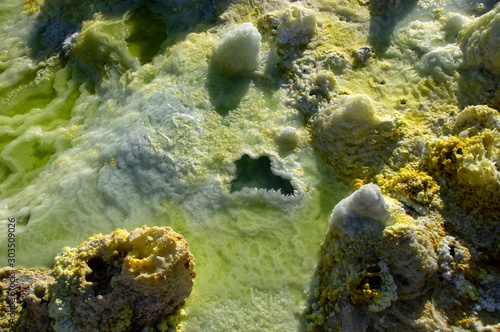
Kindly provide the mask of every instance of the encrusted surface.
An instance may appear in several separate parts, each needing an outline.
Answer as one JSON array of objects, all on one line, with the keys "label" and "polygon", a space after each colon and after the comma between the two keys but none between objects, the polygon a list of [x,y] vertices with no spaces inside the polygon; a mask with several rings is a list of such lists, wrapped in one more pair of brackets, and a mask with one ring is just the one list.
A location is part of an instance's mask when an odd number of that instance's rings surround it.
[{"label": "encrusted surface", "polygon": [[[119,229],[108,235],[97,235],[73,249],[66,248],[62,254],[55,259],[54,269],[45,271],[15,270],[2,270],[6,277],[13,273],[18,284],[27,278],[26,291],[19,291],[17,298],[19,315],[15,320],[16,330],[23,331],[134,331],[150,326],[155,327],[162,319],[166,322],[169,316],[173,316],[191,293],[195,275],[193,258],[183,237],[168,227],[145,227],[129,232]],[[171,328],[176,329],[175,318],[169,320],[175,323]]]},{"label": "encrusted surface", "polygon": [[[393,201],[383,199],[377,186],[370,184],[362,187],[351,196],[340,202],[333,211],[329,229],[321,248],[321,258],[313,279],[308,307],[305,313],[308,331],[385,331],[389,330],[426,331],[437,329],[441,331],[480,331],[494,328],[484,326],[498,323],[487,314],[479,316],[474,312],[484,309],[493,313],[498,299],[494,280],[498,281],[498,277],[493,277],[491,281],[485,282],[484,275],[485,271],[478,266],[478,260],[472,256],[466,243],[446,234],[444,225],[426,217],[415,218],[409,216]],[[379,204],[370,204],[361,214],[356,211],[360,198],[370,193],[378,196]],[[381,220],[381,207],[387,213]]]},{"label": "encrusted surface", "polygon": [[[117,227],[131,229],[145,225],[169,225],[183,233],[197,257],[197,285],[187,307],[186,331],[261,330],[294,331],[303,323],[317,330],[477,330],[498,328],[500,308],[500,272],[496,263],[500,257],[500,154],[499,117],[500,99],[499,28],[500,6],[495,1],[427,0],[413,1],[311,0],[285,1],[195,0],[189,1],[5,0],[0,15],[0,218],[16,218],[16,264],[49,267],[60,247],[73,247],[95,233],[109,233]],[[149,312],[129,309],[129,301],[152,307],[152,313],[167,310],[135,296],[153,286],[179,299],[188,285],[174,289],[159,287],[157,268],[170,269],[170,263],[142,256],[141,251],[157,255],[152,247],[118,230],[110,243],[98,238],[59,257],[54,272],[72,287],[53,284],[58,299],[39,307],[36,297],[29,295],[27,305],[40,315],[50,309],[59,330],[88,323],[85,314],[99,312],[101,305],[124,320],[116,327],[125,329],[149,322]],[[297,319],[307,291],[311,294],[304,317]],[[127,303],[113,297],[117,289],[126,289]],[[64,289],[74,290],[82,301],[66,296]],[[114,322],[103,318],[102,325],[107,330]],[[310,280],[319,259],[312,287]]]}]

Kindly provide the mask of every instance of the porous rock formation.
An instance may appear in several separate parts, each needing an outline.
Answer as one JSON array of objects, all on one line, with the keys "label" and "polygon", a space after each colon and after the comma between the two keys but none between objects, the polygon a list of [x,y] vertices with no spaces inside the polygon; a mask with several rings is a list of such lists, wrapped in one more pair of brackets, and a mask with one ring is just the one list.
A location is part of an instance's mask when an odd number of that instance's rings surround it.
[{"label": "porous rock formation", "polygon": [[[427,217],[415,219],[405,213],[396,202],[384,198],[378,186],[366,184],[334,207],[325,239],[321,247],[321,257],[313,279],[306,316],[308,331],[485,331],[493,329],[496,320],[487,313],[496,311],[498,296],[495,286],[498,281],[492,278],[479,268],[465,241],[446,234],[442,226]],[[476,312],[483,309],[489,312],[478,316]]]},{"label": "porous rock formation", "polygon": [[401,129],[394,119],[378,110],[374,102],[367,95],[358,94],[354,95],[347,95],[340,97],[336,103],[323,109],[312,117],[314,144],[319,152],[336,171],[345,176],[351,176],[355,174],[360,177],[369,177],[382,168],[387,155],[391,154],[395,144],[401,135]]},{"label": "porous rock formation", "polygon": [[[169,315],[173,315],[191,293],[195,275],[193,258],[183,237],[168,227],[148,227],[144,226],[129,233],[125,230],[119,229],[108,235],[96,235],[76,248],[65,248],[62,254],[56,258],[54,268],[50,271],[39,271],[39,276],[31,278],[23,293],[17,294],[23,307],[17,319],[16,330],[22,331],[137,331],[148,326],[154,326]],[[6,278],[13,273],[17,279],[32,272],[20,269],[4,271]]]},{"label": "porous rock formation", "polygon": [[464,27],[460,34],[460,45],[464,53],[464,57],[467,65],[477,68],[485,68],[494,75],[500,75],[500,45],[498,42],[498,30],[500,27],[500,7],[498,4],[493,10],[472,21]]}]

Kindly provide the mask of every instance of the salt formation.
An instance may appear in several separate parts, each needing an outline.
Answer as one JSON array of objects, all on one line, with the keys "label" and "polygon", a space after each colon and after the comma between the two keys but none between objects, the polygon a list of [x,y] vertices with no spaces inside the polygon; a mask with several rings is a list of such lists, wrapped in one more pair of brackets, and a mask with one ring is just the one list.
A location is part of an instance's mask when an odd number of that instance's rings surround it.
[{"label": "salt formation", "polygon": [[481,330],[484,323],[472,317],[471,312],[485,303],[495,303],[495,295],[490,285],[486,286],[470,252],[465,243],[451,236],[443,236],[443,230],[438,226],[433,230],[428,220],[411,218],[395,205],[387,203],[376,184],[367,184],[337,204],[333,211],[329,228],[321,247],[321,258],[313,280],[306,317],[308,321],[307,331],[384,331],[389,330],[422,331],[436,330],[444,331],[467,330]]},{"label": "salt formation", "polygon": [[[284,11],[276,11],[263,15],[259,21],[259,28],[273,39],[273,40],[281,49],[292,48],[300,45],[304,46],[308,44],[314,35],[316,24],[316,18],[314,12],[301,7],[293,6]],[[280,51],[278,51],[279,56],[284,54]]]},{"label": "salt formation", "polygon": [[385,201],[379,188],[373,184],[367,184],[354,193],[349,197],[343,200],[336,205],[332,213],[329,223],[329,231],[333,231],[333,228],[337,228],[340,234],[349,236],[361,231],[369,226],[374,228],[381,227],[385,227],[390,218]]},{"label": "salt formation", "polygon": [[405,168],[400,171],[394,176],[384,183],[383,187],[387,192],[392,191],[394,197],[419,213],[424,214],[429,212],[429,207],[434,208],[442,208],[442,202],[439,196],[440,185],[425,171],[420,171],[409,168]]},{"label": "salt formation", "polygon": [[[499,127],[500,117],[497,111],[485,106],[469,106],[459,113],[453,121],[449,124],[451,136],[442,138],[430,144],[425,157],[422,161],[422,166],[440,183],[442,191],[452,198],[447,204],[460,207],[467,214],[472,214],[475,218],[451,219],[450,223],[464,238],[469,239],[480,249],[489,251],[488,255],[499,258],[500,252],[497,247],[491,247],[497,240],[497,228],[499,224],[500,212],[498,208],[500,201],[500,173],[498,169],[500,158],[500,138]],[[484,221],[478,224],[478,218]]]},{"label": "salt formation", "polygon": [[242,75],[252,73],[257,67],[259,59],[259,53],[261,45],[261,35],[252,23],[245,23],[240,26],[231,32],[218,44],[213,53],[211,63],[214,69],[223,74],[232,75]]},{"label": "salt formation", "polygon": [[500,30],[500,6],[498,3],[494,9],[478,18],[465,25],[460,34],[460,45],[464,53],[464,58],[467,65],[474,68],[485,68],[496,76],[500,75],[500,43],[498,42]]},{"label": "salt formation", "polygon": [[[66,248],[62,254],[55,259],[55,267],[50,271],[42,272],[31,280],[26,292],[22,296],[25,309],[21,310],[16,326],[19,331],[29,330],[46,331],[136,331],[148,326],[154,326],[169,315],[173,315],[191,293],[195,275],[193,258],[183,237],[168,227],[143,227],[129,232],[119,229],[108,235],[96,235],[76,248],[70,249]],[[4,274],[14,273],[16,279],[28,272],[4,271]]]},{"label": "salt formation", "polygon": [[401,130],[396,124],[395,120],[379,111],[373,101],[366,95],[357,94],[343,96],[314,115],[311,122],[313,127],[314,143],[319,152],[337,171],[346,176],[355,174],[359,177],[366,177],[373,174],[383,166],[383,162],[392,152]]},{"label": "salt formation", "polygon": [[431,76],[438,82],[445,82],[451,78],[449,77],[458,77],[458,71],[462,63],[462,53],[458,46],[449,46],[445,47],[437,48],[425,54],[422,59],[423,63],[422,74]]},{"label": "salt formation", "polygon": [[[254,321],[252,329],[296,331],[300,322],[295,313],[308,287],[322,236],[329,227],[306,318],[312,329],[377,330],[494,330],[500,310],[499,246],[499,161],[498,114],[500,95],[497,56],[498,6],[491,11],[492,0],[474,9],[460,0],[382,1],[331,0],[265,1],[237,1],[3,0],[0,16],[0,224],[13,217],[18,219],[16,263],[27,266],[49,266],[60,247],[79,242],[96,232],[108,233],[117,228],[133,228],[151,221],[181,229],[198,255],[197,301],[190,301],[186,331],[243,330]],[[55,282],[52,288],[39,285],[25,303],[31,316],[57,317],[58,326],[86,318],[67,313],[71,310],[93,311],[97,303],[109,304],[113,286],[134,278],[121,277],[114,264],[90,256],[78,269],[70,264],[80,251],[59,258],[59,278],[66,278],[86,296],[93,288],[98,294],[89,302],[72,301]],[[254,158],[266,156],[263,168],[245,166],[240,173],[238,159],[245,155]],[[352,182],[359,191],[336,208],[330,227],[326,222],[334,206],[352,190]],[[127,318],[133,313],[118,302],[111,310]],[[72,277],[61,269],[66,265],[79,271]],[[103,267],[114,283],[95,271]],[[275,175],[283,180],[277,186],[271,185]],[[244,180],[242,188],[231,187],[238,180]],[[136,270],[133,262],[126,269]]]},{"label": "salt formation", "polygon": [[296,7],[292,7],[280,16],[278,20],[276,32],[277,42],[280,44],[297,46],[301,44],[307,44],[311,39],[314,34],[316,23],[315,15],[310,11]]},{"label": "salt formation", "polygon": [[277,141],[280,145],[281,148],[285,150],[290,150],[295,149],[300,140],[299,134],[298,133],[296,129],[292,127],[286,127],[280,131],[277,137]]},{"label": "salt formation", "polygon": [[[30,327],[32,331],[44,331],[50,324],[50,320],[46,308],[40,306],[40,300],[33,296],[28,296],[30,292],[37,294],[40,298],[44,295],[46,287],[42,285],[54,281],[50,275],[49,270],[43,269],[5,268],[0,269],[0,288],[1,292],[0,303],[0,328],[4,331],[13,331],[14,329],[11,320],[15,322],[22,310],[22,305],[32,308],[29,312],[25,311],[23,314],[27,319],[31,321]],[[41,284],[34,290],[34,283]],[[13,293],[12,286],[16,286]],[[27,301],[22,303],[23,299]]]},{"label": "salt formation", "polygon": [[295,6],[283,10],[279,10],[264,14],[259,19],[258,28],[264,36],[267,36],[272,43],[274,53],[270,59],[274,59],[276,55],[276,65],[280,68],[285,70],[290,69],[293,63],[292,60],[302,53],[302,52],[312,40],[315,34],[316,24],[316,17],[314,12],[306,8]]},{"label": "salt formation", "polygon": [[463,57],[464,67],[461,71],[462,80],[463,84],[460,85],[461,99],[465,105],[477,105],[482,104],[487,105],[496,109],[500,108],[500,91],[498,88],[500,85],[500,47],[498,42],[500,27],[500,5],[497,4],[492,10],[477,18],[464,22],[462,28],[458,34],[457,41],[464,55]]},{"label": "salt formation", "polygon": [[319,326],[324,326],[323,330],[328,331],[337,326],[343,326],[344,330],[361,331],[365,329],[366,319],[357,319],[363,316],[356,308],[363,308],[370,311],[378,312],[390,306],[392,301],[397,300],[396,285],[385,260],[379,258],[382,248],[381,234],[384,229],[393,222],[380,189],[375,185],[369,184],[362,187],[352,195],[338,203],[333,210],[325,240],[321,246],[321,259],[316,271],[311,294],[315,297],[308,317]]},{"label": "salt formation", "polygon": [[[425,162],[429,170],[443,178],[448,180],[447,185],[456,189],[458,193],[466,191],[476,186],[485,186],[495,197],[499,193],[500,185],[500,173],[497,167],[500,157],[500,117],[497,111],[485,106],[469,106],[462,111],[450,125],[453,136],[438,141],[430,145],[429,154]],[[447,165],[443,167],[437,165]],[[466,201],[470,201],[471,197]]]}]

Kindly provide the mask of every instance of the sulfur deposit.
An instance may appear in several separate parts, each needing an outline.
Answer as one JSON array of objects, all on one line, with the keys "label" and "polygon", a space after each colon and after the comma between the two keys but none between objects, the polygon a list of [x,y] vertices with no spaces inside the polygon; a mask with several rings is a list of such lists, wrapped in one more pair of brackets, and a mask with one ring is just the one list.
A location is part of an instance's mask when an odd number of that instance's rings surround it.
[{"label": "sulfur deposit", "polygon": [[372,176],[383,168],[385,159],[390,155],[400,137],[401,127],[394,119],[378,110],[371,98],[365,95],[356,94],[341,97],[334,103],[318,111],[311,120],[313,128],[314,144],[318,150],[339,173],[347,177],[355,175],[364,179]]},{"label": "sulfur deposit", "polygon": [[[329,330],[357,331],[390,330],[487,331],[497,329],[500,322],[500,244],[500,78],[499,49],[500,5],[494,0],[393,0],[249,0],[2,0],[0,23],[0,225],[11,232],[0,232],[0,247],[8,249],[16,264],[0,254],[0,266],[51,269],[54,280],[39,284],[25,299],[26,309],[19,318],[25,324],[40,316],[39,324],[63,330],[82,326],[136,330],[145,326],[164,330],[175,325],[175,319],[158,322],[155,317],[170,315],[190,291],[190,266],[175,268],[167,253],[154,248],[160,242],[179,243],[177,254],[185,253],[175,235],[161,227],[173,227],[185,236],[196,259],[197,282],[186,306],[182,328],[187,332]],[[91,238],[86,244],[59,255],[60,247],[73,248],[95,234],[109,234],[116,229],[134,229],[145,224],[160,227]],[[102,311],[112,313],[94,322],[87,318]],[[19,276],[24,293],[33,277]],[[158,282],[165,277],[180,285],[173,287]],[[147,302],[153,286],[155,303]],[[191,259],[174,255],[179,263]]]},{"label": "sulfur deposit", "polygon": [[478,267],[465,242],[445,234],[442,225],[426,218],[413,218],[407,215],[394,202],[383,197],[379,188],[373,184],[367,184],[342,201],[334,208],[321,250],[321,258],[313,279],[308,307],[306,314],[308,331],[382,331],[391,330],[422,331],[487,330],[492,327],[484,327],[485,322],[496,322],[486,316],[478,317],[472,313],[491,300],[481,296],[497,292],[481,277],[482,270]]},{"label": "sulfur deposit", "polygon": [[482,68],[486,69],[496,76],[500,75],[500,47],[498,43],[498,32],[500,28],[500,7],[496,6],[495,9],[465,25],[460,34],[460,45],[464,53],[464,59],[468,66],[475,68]]},{"label": "sulfur deposit", "polygon": [[[153,327],[170,316],[174,316],[192,291],[195,274],[193,258],[183,237],[168,227],[144,227],[129,232],[119,229],[108,235],[97,235],[73,249],[66,248],[60,256],[56,257],[53,270],[42,271],[14,270],[3,269],[3,274],[6,281],[9,276],[19,280],[31,275],[24,290],[17,293],[18,301],[22,303],[22,307],[17,314],[15,326],[18,331],[136,331],[148,326]],[[171,324],[176,319],[170,319]]]}]

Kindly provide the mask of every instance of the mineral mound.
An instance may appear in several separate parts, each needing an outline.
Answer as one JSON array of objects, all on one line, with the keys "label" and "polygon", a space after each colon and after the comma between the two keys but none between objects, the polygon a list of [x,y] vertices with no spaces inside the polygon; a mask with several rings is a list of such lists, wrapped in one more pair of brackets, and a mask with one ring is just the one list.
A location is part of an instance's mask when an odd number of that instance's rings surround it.
[{"label": "mineral mound", "polygon": [[[8,289],[8,280],[13,277],[23,282],[24,287],[17,292],[17,303],[23,303],[16,308],[15,329],[20,331],[137,331],[149,326],[155,326],[175,313],[183,304],[192,291],[195,274],[193,257],[184,238],[169,227],[148,227],[144,226],[129,233],[125,230],[119,229],[108,235],[96,235],[76,248],[65,248],[60,256],[55,257],[54,269],[30,271],[22,269],[2,269],[2,288]],[[2,299],[5,304],[4,308],[8,308],[12,297]]]}]

